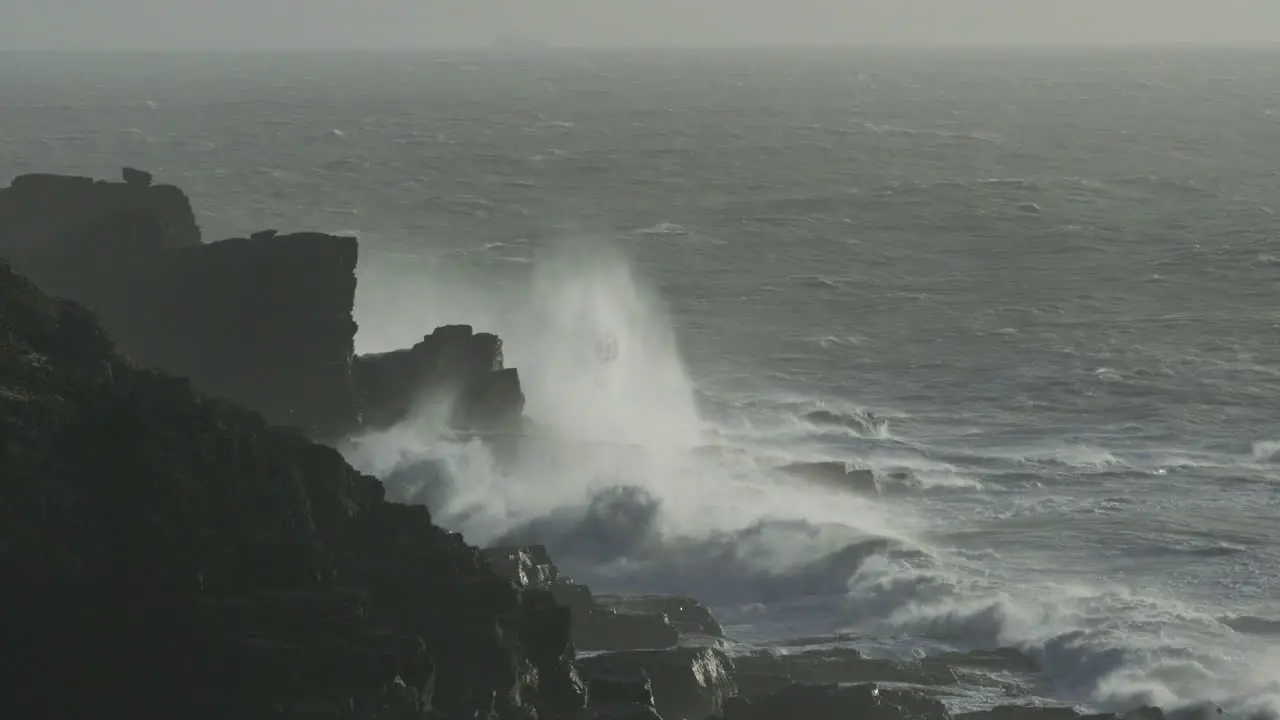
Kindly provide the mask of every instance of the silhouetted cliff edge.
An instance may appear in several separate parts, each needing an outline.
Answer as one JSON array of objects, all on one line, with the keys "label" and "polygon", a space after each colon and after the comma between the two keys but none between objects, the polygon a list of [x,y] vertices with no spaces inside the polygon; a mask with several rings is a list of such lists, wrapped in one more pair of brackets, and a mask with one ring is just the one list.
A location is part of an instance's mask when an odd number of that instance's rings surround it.
[{"label": "silhouetted cliff edge", "polygon": [[265,423],[258,414],[196,392],[187,381],[138,367],[116,353],[104,327],[80,304],[51,298],[0,261],[0,561],[4,656],[22,667],[6,669],[2,705],[7,717],[357,717],[542,718],[568,717],[582,707],[585,694],[572,668],[568,611],[543,590],[520,588],[494,575],[480,552],[432,523],[428,509],[384,503],[381,482],[352,470],[336,451]]},{"label": "silhouetted cliff edge", "polygon": [[25,175],[0,191],[0,254],[48,293],[80,302],[98,314],[123,353],[143,365],[191,378],[197,389],[235,401],[262,413],[270,423],[301,428],[311,437],[329,440],[398,422],[424,393],[448,393],[458,410],[453,417],[459,429],[496,432],[518,429],[524,401],[516,371],[504,367],[501,340],[465,326],[451,326],[425,336],[423,342],[402,352],[356,358],[354,308],[358,246],[357,239],[310,232],[285,234],[268,231],[203,245],[186,196],[175,186],[152,186],[149,174],[127,169],[128,182],[114,183],[56,175]]}]

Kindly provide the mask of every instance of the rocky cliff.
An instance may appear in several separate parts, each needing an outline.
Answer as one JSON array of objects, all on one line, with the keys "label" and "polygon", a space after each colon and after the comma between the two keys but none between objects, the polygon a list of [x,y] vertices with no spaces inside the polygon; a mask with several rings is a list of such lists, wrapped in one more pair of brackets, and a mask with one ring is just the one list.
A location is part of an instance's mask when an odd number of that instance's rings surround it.
[{"label": "rocky cliff", "polygon": [[93,315],[79,304],[50,298],[0,262],[0,573],[4,578],[0,633],[4,663],[0,713],[7,717],[142,717],[557,718],[575,715],[584,704],[583,688],[572,669],[568,610],[555,604],[550,593],[499,580],[478,551],[432,523],[427,508],[386,504],[381,483],[350,468],[336,451],[265,423],[260,415],[194,391],[188,381],[138,367],[116,353],[109,337]]},{"label": "rocky cliff", "polygon": [[111,253],[140,248],[178,247],[198,245],[201,241],[201,231],[196,223],[190,202],[182,190],[170,185],[153,185],[151,174],[127,167],[122,173],[122,182],[99,181],[86,177],[39,174],[19,176],[6,188],[0,189],[0,249],[43,247],[58,247],[79,250],[90,249]]},{"label": "rocky cliff", "polygon": [[273,231],[206,244],[200,242],[187,199],[177,188],[151,185],[149,177],[130,170],[128,183],[110,183],[52,175],[21,176],[0,194],[0,253],[9,257],[14,267],[51,294],[79,301],[98,314],[123,353],[141,364],[190,378],[198,389],[232,400],[262,413],[270,423],[300,428],[311,437],[330,440],[365,429],[390,426],[405,418],[415,403],[434,393],[454,404],[453,425],[462,430],[509,431],[518,427],[524,399],[515,370],[504,369],[500,339],[460,326],[441,328],[408,351],[354,358],[357,240],[319,233],[278,234]]}]

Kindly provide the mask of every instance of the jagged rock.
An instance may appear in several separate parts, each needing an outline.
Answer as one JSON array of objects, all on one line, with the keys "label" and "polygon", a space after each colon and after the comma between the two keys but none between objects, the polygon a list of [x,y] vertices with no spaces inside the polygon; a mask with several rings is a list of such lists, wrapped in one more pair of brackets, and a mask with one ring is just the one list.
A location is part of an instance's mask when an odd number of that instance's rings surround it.
[{"label": "jagged rock", "polygon": [[477,333],[468,325],[438,327],[413,348],[357,357],[352,372],[354,385],[366,426],[374,428],[393,426],[416,406],[432,397],[453,407],[449,426],[462,431],[513,432],[518,430],[525,400],[516,370],[504,368],[502,341],[493,334]]},{"label": "jagged rock", "polygon": [[588,681],[601,676],[633,675],[643,672],[651,681],[657,711],[668,720],[697,720],[722,713],[726,700],[736,694],[736,687],[731,676],[733,664],[720,651],[709,649],[680,648],[668,650],[607,653],[579,659],[578,664],[579,670]]},{"label": "jagged rock", "polygon": [[[783,677],[793,682],[814,685],[846,683],[889,682],[931,686],[953,685],[959,680],[954,670],[944,664],[926,664],[918,662],[900,662],[867,658],[854,648],[831,648],[782,655],[763,651],[735,658],[735,667],[740,671],[758,677]],[[776,682],[764,681],[763,686],[774,686]]]},{"label": "jagged rock", "polygon": [[[104,241],[118,251],[132,246],[140,248],[195,246],[201,242],[201,234],[188,199],[182,191],[171,185],[152,185],[148,174],[127,168],[123,173],[125,182],[105,182],[86,177],[40,174],[18,175],[8,188],[0,189],[0,249],[60,247],[78,251],[92,251]],[[120,217],[134,218],[129,222],[150,229],[136,234],[120,234],[110,229],[122,227]]]},{"label": "jagged rock", "polygon": [[942,703],[936,699],[912,690],[881,688],[873,684],[851,685],[812,685],[792,684],[770,695],[752,700],[738,697],[731,698],[724,705],[723,720],[824,720],[828,718],[857,718],[861,720],[949,720],[950,714]]},{"label": "jagged rock", "polygon": [[591,651],[671,648],[678,644],[679,632],[664,614],[652,612],[623,612],[598,605],[587,586],[575,583],[561,575],[543,545],[493,547],[483,551],[494,572],[518,586],[542,590],[550,593],[557,602],[569,609],[572,619],[572,638],[576,649]]},{"label": "jagged rock", "polygon": [[84,717],[109,715],[224,720],[229,717],[476,718],[491,720],[576,717],[585,707],[585,691],[572,664],[568,611],[544,591],[518,588],[493,574],[479,552],[433,524],[426,508],[386,504],[380,482],[355,471],[331,448],[314,444],[296,432],[267,426],[261,415],[197,393],[186,380],[142,369],[117,354],[100,324],[83,306],[45,296],[0,262],[0,520],[0,576],[5,578],[5,612],[0,615],[0,660],[24,671],[0,677],[0,713],[7,717]]},{"label": "jagged rock", "polygon": [[550,590],[559,580],[559,571],[552,561],[546,547],[542,545],[491,547],[482,551],[495,573],[502,577],[509,578],[519,586]]},{"label": "jagged rock", "polygon": [[621,674],[603,673],[591,679],[588,684],[589,710],[593,720],[662,720],[655,707],[651,684],[649,677],[642,672],[631,674]]},{"label": "jagged rock", "polygon": [[235,239],[208,244],[117,257],[110,263],[90,263],[80,254],[51,249],[15,254],[15,265],[48,292],[84,303],[98,314],[123,351],[138,363],[190,378],[198,389],[235,401],[262,413],[270,423],[301,428],[313,437],[337,437],[356,427],[357,409],[349,377],[356,325],[352,317],[356,283],[357,244],[356,239],[302,232],[267,240]]},{"label": "jagged rock", "polygon": [[665,614],[682,635],[698,635],[715,638],[725,638],[724,632],[722,627],[706,607],[694,599],[681,596],[649,595],[639,596],[599,595],[594,598],[597,605],[625,612],[638,613]]},{"label": "jagged rock", "polygon": [[127,184],[140,187],[147,187],[151,185],[153,181],[153,176],[151,173],[130,167],[124,167],[122,170],[122,180]]},{"label": "jagged rock", "polygon": [[186,196],[173,186],[143,184],[144,173],[129,169],[124,184],[53,175],[23,175],[0,193],[0,250],[22,272],[48,292],[83,303],[100,316],[123,353],[139,363],[192,379],[197,388],[260,411],[270,423],[298,428],[315,438],[331,442],[361,430],[390,427],[405,419],[420,399],[434,395],[454,404],[450,425],[464,431],[509,432],[519,429],[524,400],[516,370],[503,368],[501,342],[495,335],[473,332],[469,326],[442,327],[409,351],[353,359],[356,325],[353,318],[358,250],[356,239],[317,233],[278,234],[272,230],[204,245]]},{"label": "jagged rock", "polygon": [[594,599],[588,586],[575,583],[565,578],[551,587],[550,591],[557,602],[570,609],[572,615],[575,619],[581,615],[592,611],[595,606]]},{"label": "jagged rock", "polygon": [[879,496],[882,488],[871,470],[850,468],[846,463],[834,461],[823,461],[794,463],[775,468],[778,473],[833,488],[873,496]]}]

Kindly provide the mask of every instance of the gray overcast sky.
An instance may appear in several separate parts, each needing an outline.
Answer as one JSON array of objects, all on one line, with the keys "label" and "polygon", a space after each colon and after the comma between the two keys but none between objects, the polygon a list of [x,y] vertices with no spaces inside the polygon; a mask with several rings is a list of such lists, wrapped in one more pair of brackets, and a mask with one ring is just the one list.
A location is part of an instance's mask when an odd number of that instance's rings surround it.
[{"label": "gray overcast sky", "polygon": [[940,44],[944,45],[1210,43],[1280,42],[1280,0],[0,0],[0,47],[73,49],[292,48],[422,48],[481,45],[502,34],[536,38],[557,44],[576,45]]}]

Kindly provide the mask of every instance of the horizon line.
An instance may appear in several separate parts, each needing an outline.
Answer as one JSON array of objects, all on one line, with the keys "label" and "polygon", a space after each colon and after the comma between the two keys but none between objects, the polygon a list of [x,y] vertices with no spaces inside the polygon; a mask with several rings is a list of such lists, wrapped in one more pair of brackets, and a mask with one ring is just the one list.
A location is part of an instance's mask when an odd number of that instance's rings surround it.
[{"label": "horizon line", "polygon": [[953,51],[1010,50],[1115,50],[1280,49],[1280,39],[1263,41],[1255,40],[1200,42],[1190,41],[1109,42],[989,43],[916,43],[876,42],[829,44],[758,43],[742,44],[636,44],[618,45],[558,44],[550,43],[516,47],[507,47],[483,44],[409,47],[399,46],[378,47],[357,45],[333,47],[283,46],[209,47],[199,46],[181,48],[67,47],[46,46],[0,47],[0,53],[99,54],[295,54],[303,53],[322,54],[360,53],[375,54],[484,53],[498,55],[536,55],[563,52],[709,51],[760,51],[905,50],[916,51],[939,50]]}]

